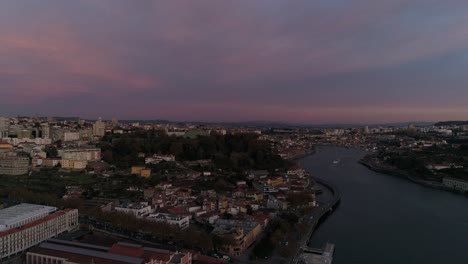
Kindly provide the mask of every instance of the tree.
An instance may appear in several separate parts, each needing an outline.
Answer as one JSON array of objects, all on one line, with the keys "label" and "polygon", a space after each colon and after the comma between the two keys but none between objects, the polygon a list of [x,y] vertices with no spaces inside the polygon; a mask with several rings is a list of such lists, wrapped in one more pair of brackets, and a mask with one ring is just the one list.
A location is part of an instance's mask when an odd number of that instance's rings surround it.
[{"label": "tree", "polygon": [[45,152],[46,150],[47,156],[47,157],[52,158],[57,158],[58,156],[58,152],[57,147],[56,147],[52,145],[53,146],[46,147]]},{"label": "tree", "polygon": [[253,214],[253,210],[251,205],[249,205],[251,204],[247,205],[246,210],[248,212],[245,212],[249,215],[252,215]]}]

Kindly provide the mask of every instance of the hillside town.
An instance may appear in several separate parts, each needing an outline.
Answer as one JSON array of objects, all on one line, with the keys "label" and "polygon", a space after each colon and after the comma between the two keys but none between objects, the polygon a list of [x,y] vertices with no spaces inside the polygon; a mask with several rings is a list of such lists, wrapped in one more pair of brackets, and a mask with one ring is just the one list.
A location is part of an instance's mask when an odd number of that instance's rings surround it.
[{"label": "hillside town", "polygon": [[[0,210],[3,226],[0,236],[1,259],[30,263],[48,263],[43,259],[85,263],[92,260],[96,263],[219,263],[268,260],[273,257],[291,261],[296,255],[298,245],[292,240],[301,240],[305,233],[293,227],[301,225],[304,231],[312,227],[306,216],[320,206],[316,198],[321,193],[323,186],[314,181],[313,174],[298,166],[295,160],[313,154],[317,145],[333,145],[367,150],[368,154],[362,161],[364,165],[376,170],[407,175],[412,179],[450,190],[466,192],[468,188],[466,173],[467,161],[449,153],[467,151],[468,125],[451,125],[420,127],[412,125],[395,127],[385,126],[348,128],[260,127],[211,124],[193,124],[162,122],[120,122],[116,120],[96,120],[43,118],[35,117],[0,118],[0,189],[5,209]],[[23,234],[32,237],[26,242],[17,243]],[[280,256],[272,256],[272,248],[277,248]],[[59,224],[46,232],[42,232],[49,226]],[[34,232],[39,232],[41,237],[30,236]]]}]

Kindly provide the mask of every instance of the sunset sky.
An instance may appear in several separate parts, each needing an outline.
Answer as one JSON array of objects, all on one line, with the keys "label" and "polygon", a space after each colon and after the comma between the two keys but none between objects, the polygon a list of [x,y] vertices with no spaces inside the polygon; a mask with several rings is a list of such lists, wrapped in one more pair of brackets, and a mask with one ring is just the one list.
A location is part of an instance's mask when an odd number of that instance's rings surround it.
[{"label": "sunset sky", "polygon": [[234,0],[185,0],[150,1],[140,0],[1,0],[0,5],[0,116],[32,115],[79,116],[84,118],[163,119],[186,121],[238,121],[263,120],[308,123],[374,123],[412,121],[468,120],[468,0]]}]

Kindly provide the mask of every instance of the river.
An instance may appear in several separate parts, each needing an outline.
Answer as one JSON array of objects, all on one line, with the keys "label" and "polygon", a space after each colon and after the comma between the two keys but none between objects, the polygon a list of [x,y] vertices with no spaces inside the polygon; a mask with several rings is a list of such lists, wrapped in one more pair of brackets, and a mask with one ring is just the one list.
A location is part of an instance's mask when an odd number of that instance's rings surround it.
[{"label": "river", "polygon": [[[336,247],[333,264],[448,264],[468,264],[468,198],[461,195],[421,186],[401,178],[374,172],[359,164],[358,160],[367,153],[361,150],[332,147],[318,147],[316,154],[302,159],[299,163],[310,172],[313,177],[320,178],[330,182],[337,187],[341,195],[341,202],[339,206],[313,234],[309,245],[313,247],[321,247],[327,242],[334,243]],[[318,195],[317,200],[326,203],[329,198],[329,193]],[[340,162],[334,165],[332,161],[340,157]]]}]

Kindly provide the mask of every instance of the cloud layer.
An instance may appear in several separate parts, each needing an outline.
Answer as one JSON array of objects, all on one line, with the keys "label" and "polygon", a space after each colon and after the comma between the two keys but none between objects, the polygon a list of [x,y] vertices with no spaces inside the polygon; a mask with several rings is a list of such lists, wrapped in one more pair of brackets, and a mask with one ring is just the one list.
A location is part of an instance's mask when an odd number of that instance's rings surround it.
[{"label": "cloud layer", "polygon": [[23,2],[7,0],[0,2],[0,115],[32,114],[51,115],[78,115],[83,117],[158,118],[181,120],[235,121],[240,120],[275,120],[314,123],[333,122],[385,122],[417,120],[468,119],[468,79],[464,69],[468,68],[468,2],[459,0],[436,1],[432,0],[361,0],[349,1],[337,0],[299,1],[259,0],[217,1],[211,0],[129,1],[121,0],[93,1],[89,0],[75,1],[48,0]]}]

